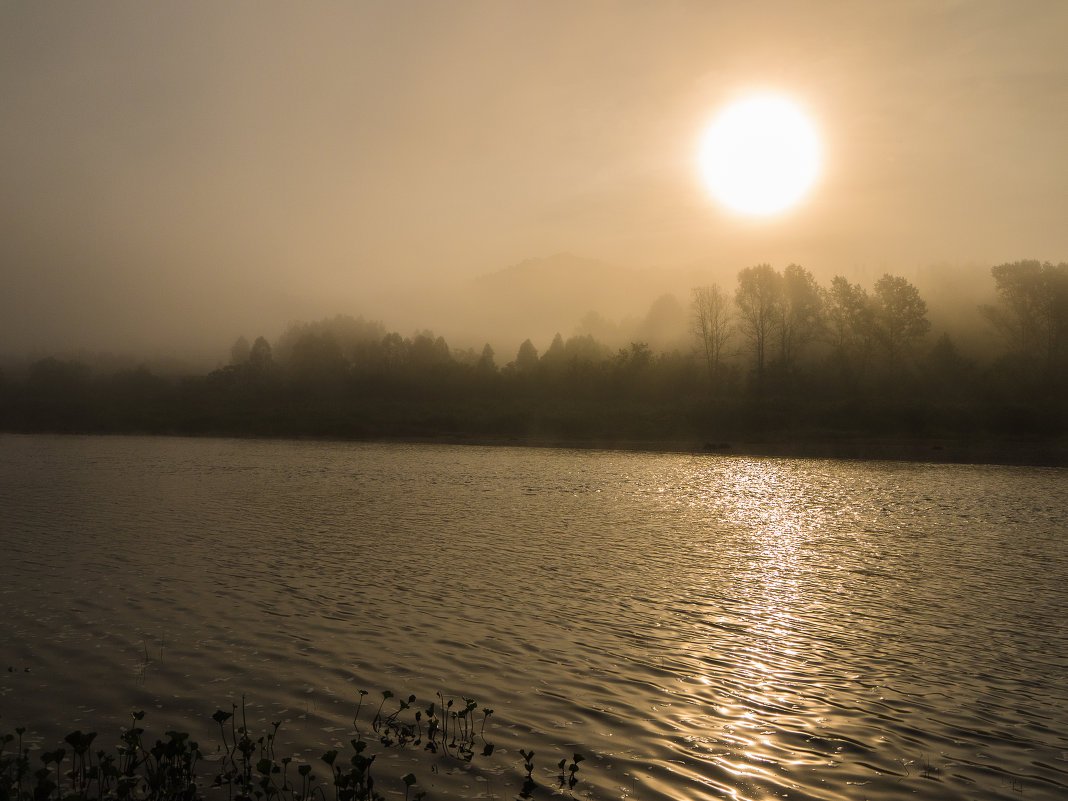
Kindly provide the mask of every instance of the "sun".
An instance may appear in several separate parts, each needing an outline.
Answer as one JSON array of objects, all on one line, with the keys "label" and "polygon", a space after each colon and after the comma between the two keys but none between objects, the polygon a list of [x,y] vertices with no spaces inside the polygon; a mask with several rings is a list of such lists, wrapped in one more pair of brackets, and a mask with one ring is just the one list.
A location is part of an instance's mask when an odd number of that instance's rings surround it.
[{"label": "sun", "polygon": [[721,204],[736,212],[751,216],[770,216],[786,211],[801,202],[813,187],[820,175],[822,164],[822,147],[816,127],[800,106],[785,96],[774,94],[756,94],[734,101],[719,112],[702,135],[699,153],[699,171],[707,190]]}]

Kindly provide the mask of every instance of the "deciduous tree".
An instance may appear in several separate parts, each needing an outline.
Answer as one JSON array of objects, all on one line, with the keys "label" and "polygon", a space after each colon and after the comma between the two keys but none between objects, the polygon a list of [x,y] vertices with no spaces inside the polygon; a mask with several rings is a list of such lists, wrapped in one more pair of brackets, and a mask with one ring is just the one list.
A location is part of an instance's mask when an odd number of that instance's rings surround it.
[{"label": "deciduous tree", "polygon": [[263,373],[268,371],[272,368],[273,364],[272,350],[270,345],[264,337],[260,336],[254,342],[249,353],[249,363],[253,370]]},{"label": "deciduous tree", "polygon": [[1029,364],[1048,379],[1059,378],[1068,365],[1068,263],[1053,264],[1034,261],[1022,261],[998,265],[991,268],[999,298],[999,304],[983,308],[987,317],[1004,336],[1010,352],[1024,363]]},{"label": "deciduous tree", "polygon": [[691,324],[698,348],[704,359],[709,377],[714,381],[720,376],[728,344],[733,332],[734,316],[729,297],[718,284],[693,287],[691,306]]},{"label": "deciduous tree", "polygon": [[777,305],[778,351],[779,362],[786,373],[792,371],[805,347],[817,337],[823,325],[823,313],[821,292],[812,274],[799,265],[791,264],[784,269],[781,280],[780,300]]},{"label": "deciduous tree", "polygon": [[891,371],[898,370],[910,348],[930,330],[930,323],[927,318],[927,306],[915,286],[902,277],[886,274],[875,283],[872,298],[872,320],[875,339],[882,349]]},{"label": "deciduous tree", "polygon": [[852,284],[843,276],[835,276],[826,295],[825,303],[827,328],[835,359],[844,372],[859,375],[865,371],[869,361],[873,334],[872,307],[868,293],[858,284]]},{"label": "deciduous tree", "polygon": [[768,264],[761,264],[741,270],[735,296],[740,315],[740,327],[751,348],[758,377],[763,377],[773,334],[775,330],[782,293],[781,276]]}]

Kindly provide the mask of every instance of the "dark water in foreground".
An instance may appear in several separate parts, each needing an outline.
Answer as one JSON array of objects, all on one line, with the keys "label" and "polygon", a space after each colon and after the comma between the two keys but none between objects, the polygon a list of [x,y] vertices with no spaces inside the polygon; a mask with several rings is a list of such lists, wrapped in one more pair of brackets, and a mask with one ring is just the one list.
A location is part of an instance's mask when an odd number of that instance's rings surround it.
[{"label": "dark water in foreground", "polygon": [[386,752],[375,765],[382,780],[413,770],[430,797],[514,798],[522,780],[520,748],[534,748],[538,782],[551,789],[558,759],[584,753],[576,798],[697,799],[1064,799],[1068,790],[1068,471],[1056,469],[788,460],[528,449],[166,439],[0,436],[0,731],[25,723],[50,739],[75,728],[97,728],[109,743],[131,708],[145,708],[150,734],[181,727],[212,743],[210,714],[246,694],[251,722],[281,721],[292,748],[309,759],[348,739],[358,689],[472,698],[495,709],[486,733],[498,748],[491,759],[462,765],[415,750]]}]

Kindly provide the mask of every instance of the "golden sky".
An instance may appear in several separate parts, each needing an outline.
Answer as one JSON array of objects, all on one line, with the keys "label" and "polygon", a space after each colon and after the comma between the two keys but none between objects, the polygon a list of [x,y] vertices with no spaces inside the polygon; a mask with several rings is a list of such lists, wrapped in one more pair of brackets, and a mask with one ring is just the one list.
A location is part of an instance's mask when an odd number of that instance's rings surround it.
[{"label": "golden sky", "polygon": [[[62,345],[121,348],[276,332],[288,320],[352,312],[391,321],[380,297],[400,298],[432,285],[457,284],[529,258],[567,252],[623,266],[669,270],[705,265],[730,273],[759,262],[799,262],[818,275],[910,274],[934,263],[989,265],[1024,258],[1068,260],[1068,4],[1060,0],[879,2],[557,1],[134,2],[48,3],[0,1],[0,353]],[[753,88],[789,93],[813,116],[824,138],[825,174],[808,201],[781,218],[743,221],[708,201],[695,162],[701,130],[723,102]]]}]

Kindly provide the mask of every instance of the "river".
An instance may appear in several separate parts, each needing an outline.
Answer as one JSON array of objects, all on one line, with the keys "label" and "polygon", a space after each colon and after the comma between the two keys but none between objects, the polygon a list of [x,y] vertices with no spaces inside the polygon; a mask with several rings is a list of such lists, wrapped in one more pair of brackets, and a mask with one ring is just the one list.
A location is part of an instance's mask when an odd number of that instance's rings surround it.
[{"label": "river", "polygon": [[[397,778],[411,769],[428,798],[515,798],[525,775],[520,748],[535,751],[532,795],[604,799],[1063,799],[1068,793],[1068,472],[1064,469],[493,447],[208,439],[0,435],[0,733],[25,724],[29,743],[50,747],[70,729],[96,729],[102,746],[115,742],[132,709],[144,709],[149,733],[186,729],[214,749],[212,711],[244,703],[251,728],[279,721],[282,740],[301,761],[349,743],[360,690],[369,691],[360,710],[379,705],[384,689],[418,702],[470,698],[493,710],[482,736],[495,750],[470,760],[410,747],[384,749],[375,765],[382,793],[405,797]],[[583,754],[574,788],[560,787],[558,761]]]}]

